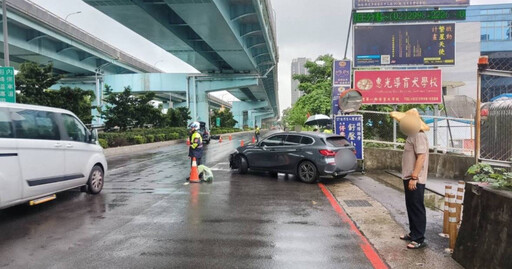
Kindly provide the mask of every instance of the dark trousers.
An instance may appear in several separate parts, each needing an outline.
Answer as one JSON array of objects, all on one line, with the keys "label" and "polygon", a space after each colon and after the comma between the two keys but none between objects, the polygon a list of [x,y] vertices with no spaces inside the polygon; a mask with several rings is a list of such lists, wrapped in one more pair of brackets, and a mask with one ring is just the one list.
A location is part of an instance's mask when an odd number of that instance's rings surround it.
[{"label": "dark trousers", "polygon": [[425,184],[417,184],[417,189],[411,192],[408,188],[409,180],[404,180],[405,198],[406,205],[409,222],[410,231],[410,235],[413,241],[418,243],[422,243],[425,239],[426,221],[426,212],[424,204],[424,200]]},{"label": "dark trousers", "polygon": [[255,136],[257,144],[259,142],[259,138],[260,136],[261,135],[257,134]]}]

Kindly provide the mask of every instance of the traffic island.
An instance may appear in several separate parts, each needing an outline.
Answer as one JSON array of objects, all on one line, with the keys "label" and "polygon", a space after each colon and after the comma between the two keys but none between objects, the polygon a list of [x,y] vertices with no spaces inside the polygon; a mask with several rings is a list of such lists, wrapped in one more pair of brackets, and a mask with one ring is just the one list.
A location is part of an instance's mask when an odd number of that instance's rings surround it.
[{"label": "traffic island", "polygon": [[464,203],[463,217],[455,249],[454,248],[453,258],[466,268],[510,268],[512,261],[512,191],[497,190],[487,185],[472,183],[468,183],[466,187]]}]

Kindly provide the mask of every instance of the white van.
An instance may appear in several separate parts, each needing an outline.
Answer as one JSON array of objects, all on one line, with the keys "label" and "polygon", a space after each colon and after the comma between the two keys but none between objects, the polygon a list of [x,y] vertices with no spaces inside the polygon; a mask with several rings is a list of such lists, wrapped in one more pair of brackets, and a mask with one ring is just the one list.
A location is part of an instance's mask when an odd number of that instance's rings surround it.
[{"label": "white van", "polygon": [[70,111],[55,108],[18,104],[0,103],[0,209],[27,202],[33,205],[50,200],[55,199],[55,193],[78,187],[91,194],[97,194],[102,190],[104,182],[104,176],[107,170],[107,162],[102,150],[97,141],[97,132],[88,130],[82,122]]}]

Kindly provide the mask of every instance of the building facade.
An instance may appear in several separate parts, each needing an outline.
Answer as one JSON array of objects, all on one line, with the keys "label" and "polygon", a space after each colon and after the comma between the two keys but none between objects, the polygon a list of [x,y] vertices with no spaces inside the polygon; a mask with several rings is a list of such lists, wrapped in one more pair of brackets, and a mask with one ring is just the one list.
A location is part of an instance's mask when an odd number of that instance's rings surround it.
[{"label": "building facade", "polygon": [[[468,7],[467,12],[467,21],[474,22],[480,22],[481,26],[480,41],[481,39],[481,55],[489,55],[490,68],[495,69],[512,71],[512,2],[505,4],[483,5],[476,5]],[[482,101],[487,102],[499,95],[506,93],[512,93],[512,79],[508,78],[501,78],[485,76],[482,79]]]},{"label": "building facade", "polygon": [[304,58],[297,58],[292,60],[291,69],[291,104],[294,105],[297,101],[303,94],[298,88],[300,82],[294,79],[293,78],[294,75],[300,75],[307,74],[308,72],[304,65],[306,64],[306,62],[310,59]]}]

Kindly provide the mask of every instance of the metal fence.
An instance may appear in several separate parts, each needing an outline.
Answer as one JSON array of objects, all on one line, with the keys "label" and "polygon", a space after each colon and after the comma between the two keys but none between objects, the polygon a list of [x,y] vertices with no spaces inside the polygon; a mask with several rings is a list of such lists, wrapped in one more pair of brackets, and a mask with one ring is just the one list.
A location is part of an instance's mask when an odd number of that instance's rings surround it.
[{"label": "metal fence", "polygon": [[512,166],[512,99],[506,100],[495,99],[501,95],[506,94],[512,94],[512,55],[500,54],[495,54],[489,56],[489,67],[487,71],[483,72],[481,85],[482,113],[481,125],[480,160],[498,165]]},{"label": "metal fence", "polygon": [[[474,119],[464,119],[451,117],[428,115],[422,115],[423,120],[430,126],[431,130],[426,133],[429,140],[430,148],[436,151],[443,152],[448,152],[462,154],[470,156],[474,156]],[[363,114],[364,128],[364,137],[366,145],[373,144],[373,146],[401,148],[404,144],[406,137],[399,130],[398,124],[390,117],[389,112],[371,111],[363,110],[358,112]]]}]

